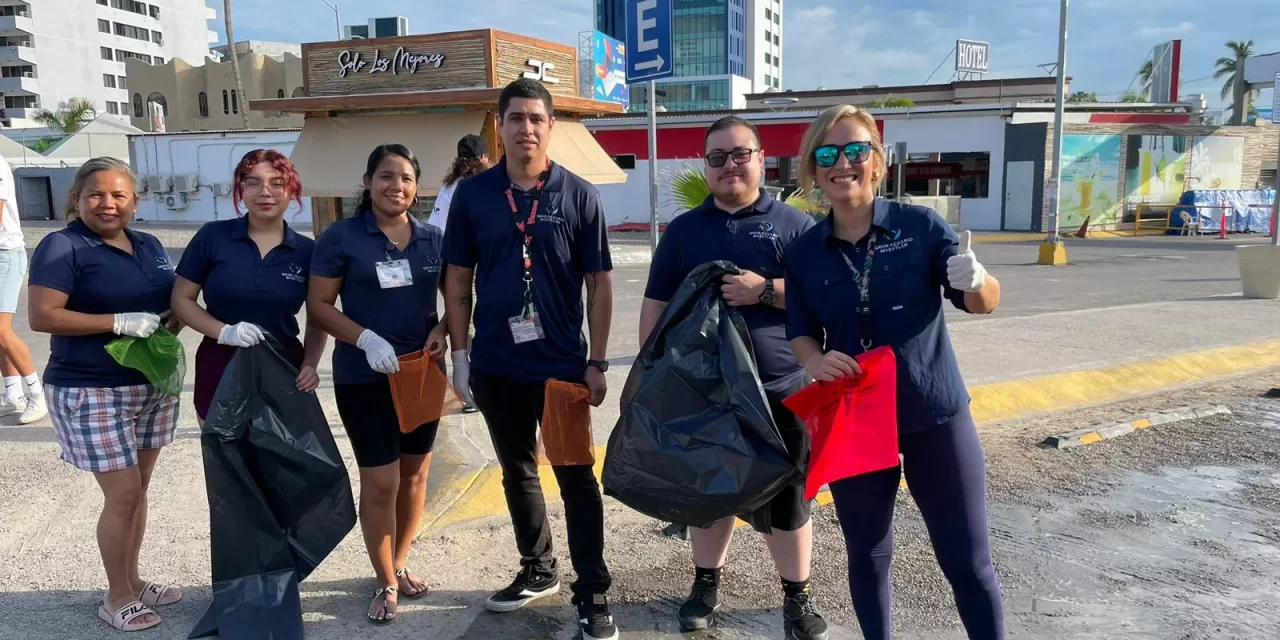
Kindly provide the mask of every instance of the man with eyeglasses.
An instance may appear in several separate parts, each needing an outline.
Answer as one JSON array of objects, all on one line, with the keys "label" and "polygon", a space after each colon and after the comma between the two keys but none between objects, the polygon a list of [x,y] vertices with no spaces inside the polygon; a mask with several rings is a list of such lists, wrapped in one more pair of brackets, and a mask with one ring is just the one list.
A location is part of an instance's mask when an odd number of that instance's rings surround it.
[{"label": "man with eyeglasses", "polygon": [[[806,372],[795,359],[785,335],[786,314],[782,259],[789,243],[815,224],[808,215],[769,196],[761,187],[764,170],[764,152],[754,125],[731,115],[711,124],[705,136],[705,173],[712,195],[700,206],[675,218],[664,233],[653,258],[640,318],[639,339],[643,345],[684,278],[698,266],[711,261],[730,260],[744,271],[741,275],[727,275],[721,291],[728,304],[739,309],[750,332],[758,371],[785,445],[801,468],[806,467],[809,445],[806,427],[783,405],[781,400],[809,382]],[[825,640],[828,626],[810,603],[810,566],[812,546],[810,507],[804,498],[804,480],[802,476],[757,512],[741,516],[763,534],[781,579],[784,593],[784,635],[789,640]],[[731,517],[705,529],[690,529],[695,574],[691,594],[679,611],[681,631],[695,631],[713,626],[719,606],[718,588],[735,524]]]}]

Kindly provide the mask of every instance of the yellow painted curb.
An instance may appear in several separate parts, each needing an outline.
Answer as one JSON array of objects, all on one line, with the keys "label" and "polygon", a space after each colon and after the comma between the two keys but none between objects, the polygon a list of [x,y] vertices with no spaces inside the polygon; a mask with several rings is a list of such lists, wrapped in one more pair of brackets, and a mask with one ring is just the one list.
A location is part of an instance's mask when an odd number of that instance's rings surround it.
[{"label": "yellow painted curb", "polygon": [[[1115,401],[1219,377],[1242,374],[1280,365],[1280,339],[1176,355],[1099,369],[1051,375],[1029,379],[989,384],[970,388],[972,414],[977,423],[1009,420],[1032,415]],[[434,529],[468,521],[507,513],[500,468],[492,466],[453,481],[438,492],[436,502],[446,504],[442,513],[424,518],[423,529]],[[559,490],[551,467],[540,466],[539,474],[548,502],[558,501]],[[595,475],[599,479],[606,447],[596,447]],[[832,501],[828,492],[817,495],[818,504],[824,506]],[[1097,440],[1103,440],[1101,435],[1089,434]]]}]

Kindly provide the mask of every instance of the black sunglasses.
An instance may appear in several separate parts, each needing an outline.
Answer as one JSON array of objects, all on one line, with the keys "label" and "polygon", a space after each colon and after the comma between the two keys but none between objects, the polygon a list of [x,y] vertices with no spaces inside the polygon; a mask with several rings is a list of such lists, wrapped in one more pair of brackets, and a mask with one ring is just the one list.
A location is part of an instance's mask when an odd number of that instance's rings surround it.
[{"label": "black sunglasses", "polygon": [[817,165],[823,168],[829,168],[835,166],[842,151],[851,164],[860,164],[866,162],[875,147],[871,141],[854,141],[841,146],[835,144],[819,146],[814,152],[814,158]]},{"label": "black sunglasses", "polygon": [[739,165],[748,163],[759,150],[747,148],[736,148],[728,152],[722,151],[714,151],[706,154],[705,159],[708,165],[714,168],[720,168],[724,166],[729,158],[732,157],[735,163]]}]

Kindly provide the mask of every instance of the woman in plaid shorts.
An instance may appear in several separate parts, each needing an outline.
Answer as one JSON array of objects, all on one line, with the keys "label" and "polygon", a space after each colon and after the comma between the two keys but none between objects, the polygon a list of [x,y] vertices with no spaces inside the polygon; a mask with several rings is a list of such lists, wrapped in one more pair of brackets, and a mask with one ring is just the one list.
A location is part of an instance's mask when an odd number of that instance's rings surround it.
[{"label": "woman in plaid shorts", "polygon": [[[138,552],[147,521],[147,488],[161,448],[174,440],[178,415],[178,399],[163,395],[137,371],[118,365],[103,347],[119,336],[149,337],[167,318],[175,270],[162,244],[152,235],[126,229],[137,208],[136,181],[128,165],[113,158],[95,158],[81,166],[68,196],[67,227],[45,237],[35,251],[30,268],[29,315],[32,330],[51,334],[51,356],[45,373],[47,406],[62,450],[61,459],[94,475],[106,499],[97,527],[97,539],[109,586],[98,615],[121,632],[152,628],[161,621],[149,607],[172,604],[183,597],[176,588],[144,581],[139,575]],[[179,323],[171,318],[166,324],[176,332]]]}]

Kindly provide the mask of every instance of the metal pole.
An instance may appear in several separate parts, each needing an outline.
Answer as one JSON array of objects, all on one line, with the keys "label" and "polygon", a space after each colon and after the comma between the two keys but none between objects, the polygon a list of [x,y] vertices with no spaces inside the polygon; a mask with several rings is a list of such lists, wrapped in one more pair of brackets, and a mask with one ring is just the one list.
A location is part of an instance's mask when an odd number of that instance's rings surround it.
[{"label": "metal pole", "polygon": [[340,41],[343,37],[343,32],[339,8],[334,4],[326,0],[320,0],[332,9],[335,15],[335,20],[337,32],[337,36]]},{"label": "metal pole", "polygon": [[[1280,246],[1280,144],[1278,144],[1277,159],[1277,165],[1278,169],[1276,173],[1275,186],[1275,195],[1273,199],[1273,231],[1271,241],[1272,246]],[[1280,93],[1280,74],[1278,74],[1277,89],[1274,90]],[[1280,102],[1280,97],[1277,97],[1275,101]],[[1280,127],[1273,127],[1273,129],[1280,129]]]},{"label": "metal pole", "polygon": [[656,82],[651,80],[647,82],[648,122],[649,185],[650,205],[650,234],[651,252],[656,252],[659,239],[659,220],[657,175],[658,167],[657,144],[656,109]]},{"label": "metal pole", "polygon": [[1059,238],[1062,147],[1062,140],[1064,121],[1065,86],[1067,49],[1068,0],[1060,0],[1059,46],[1058,50],[1054,132],[1052,154],[1052,165],[1051,180],[1057,191],[1053,199],[1049,213],[1050,217],[1046,242],[1057,243]]}]

